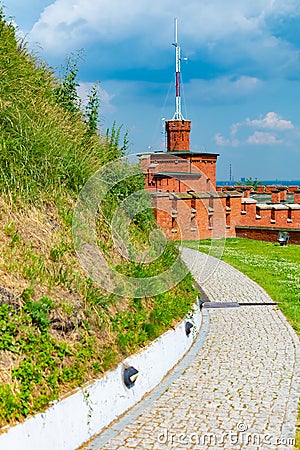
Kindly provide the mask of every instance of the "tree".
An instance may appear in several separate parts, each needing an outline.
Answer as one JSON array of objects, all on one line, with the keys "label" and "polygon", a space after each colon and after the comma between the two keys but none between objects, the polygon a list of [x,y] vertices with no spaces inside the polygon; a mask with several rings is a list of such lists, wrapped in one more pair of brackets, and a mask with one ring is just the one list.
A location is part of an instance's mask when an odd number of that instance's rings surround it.
[{"label": "tree", "polygon": [[76,80],[78,72],[78,64],[79,54],[75,59],[73,55],[67,59],[67,61],[63,77],[61,83],[54,90],[54,94],[56,98],[58,103],[64,108],[72,114],[77,114],[80,110],[81,103],[80,98],[77,92],[77,88],[79,85]]},{"label": "tree", "polygon": [[91,135],[97,134],[98,129],[99,113],[100,104],[99,89],[99,84],[97,83],[93,85],[88,95],[88,102],[85,108],[85,112],[87,127],[88,125],[88,134]]},{"label": "tree", "polygon": [[244,185],[251,186],[256,190],[259,185],[260,187],[263,183],[256,178],[254,180],[252,177],[248,177],[245,182],[237,182],[236,184],[239,186]]},{"label": "tree", "polygon": [[124,156],[129,147],[128,132],[129,131],[126,131],[123,137],[123,144],[120,148],[120,136],[122,128],[122,125],[117,128],[116,126],[116,122],[114,120],[114,122],[111,129],[107,129],[106,136],[110,151],[112,155],[111,159]]}]

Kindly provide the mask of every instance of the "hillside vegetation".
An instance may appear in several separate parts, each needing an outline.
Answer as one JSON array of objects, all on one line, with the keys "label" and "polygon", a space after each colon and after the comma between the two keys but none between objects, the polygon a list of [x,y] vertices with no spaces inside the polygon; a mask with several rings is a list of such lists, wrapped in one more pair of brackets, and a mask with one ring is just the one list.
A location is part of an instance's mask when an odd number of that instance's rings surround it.
[{"label": "hillside vegetation", "polygon": [[[79,109],[69,110],[58,98],[60,83],[43,62],[29,54],[24,44],[16,39],[14,28],[0,15],[0,241],[1,245],[0,266],[0,425],[22,421],[30,414],[43,410],[52,401],[104,372],[173,325],[188,312],[196,296],[190,275],[166,292],[155,296],[143,298],[126,298],[105,292],[87,276],[78,261],[73,247],[72,234],[72,222],[74,207],[80,190],[98,168],[121,157],[125,151],[119,144],[119,131],[113,128],[107,137],[92,133]],[[129,262],[116,251],[110,232],[109,221],[119,202],[144,186],[143,176],[136,171],[135,175],[118,184],[106,197],[105,207],[97,214],[97,243],[111,264],[121,272],[139,277],[150,277],[162,272],[173,264],[179,254],[173,244],[167,244],[163,253],[151,263]],[[129,234],[133,245],[143,251],[149,247],[148,233],[156,227],[152,213],[149,209],[135,216],[130,224]]]}]

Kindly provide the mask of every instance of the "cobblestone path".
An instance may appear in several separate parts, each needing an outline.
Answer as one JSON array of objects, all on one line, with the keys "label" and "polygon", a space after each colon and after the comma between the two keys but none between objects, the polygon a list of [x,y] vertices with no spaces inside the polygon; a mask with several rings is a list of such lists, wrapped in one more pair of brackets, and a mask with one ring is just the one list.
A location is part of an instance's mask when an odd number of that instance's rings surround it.
[{"label": "cobblestone path", "polygon": [[[277,307],[271,306],[244,306],[239,308],[209,309],[210,329],[206,340],[201,350],[187,369],[157,400],[127,427],[102,447],[92,446],[93,449],[100,448],[109,450],[130,449],[249,449],[280,449],[284,450],[293,448],[299,391],[300,377],[299,340]],[[231,301],[247,303],[272,301],[268,295],[256,284],[223,261],[216,266],[214,259],[190,249],[183,249],[183,259],[190,268],[195,278],[211,301]],[[200,281],[204,266],[210,275],[206,280]]]}]

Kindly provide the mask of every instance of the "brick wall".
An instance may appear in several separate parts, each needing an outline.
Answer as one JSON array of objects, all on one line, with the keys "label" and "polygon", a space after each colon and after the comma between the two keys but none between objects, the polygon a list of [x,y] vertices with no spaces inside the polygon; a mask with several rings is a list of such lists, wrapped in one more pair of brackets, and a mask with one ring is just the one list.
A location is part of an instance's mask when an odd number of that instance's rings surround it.
[{"label": "brick wall", "polygon": [[[272,203],[259,204],[248,195],[254,190],[252,186],[232,186],[216,187],[216,163],[218,155],[205,153],[199,154],[186,152],[181,157],[167,153],[153,153],[141,158],[141,166],[145,176],[146,189],[156,192],[157,196],[153,200],[157,222],[169,239],[188,239],[195,240],[199,239],[243,236],[266,240],[277,240],[277,230],[291,231],[297,242],[297,233],[295,229],[300,231],[300,192],[294,185],[291,190],[294,194],[294,204],[283,203],[286,199],[287,187],[263,186],[258,188],[258,192],[272,194]],[[176,121],[175,128],[180,125],[176,122],[182,121]],[[187,125],[182,123],[183,128]]]},{"label": "brick wall", "polygon": [[235,237],[235,229],[236,225],[240,223],[241,216],[241,197],[233,196],[228,195],[228,196],[225,200],[226,222],[227,237]]},{"label": "brick wall", "polygon": [[[141,166],[142,170],[145,175],[145,188],[150,190],[154,188],[159,191],[180,192],[191,190],[207,192],[211,190],[215,190],[216,180],[216,167],[217,155],[206,155],[206,154],[194,156],[187,154],[180,157],[165,153],[152,154],[147,158],[141,159]],[[171,173],[174,172],[174,178],[156,174],[163,173]],[[195,177],[187,175],[186,177],[180,175],[175,175],[183,172],[188,173],[194,173]]]},{"label": "brick wall", "polygon": [[240,238],[246,238],[265,241],[272,242],[277,242],[278,235],[279,231],[283,232],[284,231],[288,231],[290,238],[289,244],[295,244],[300,245],[300,229],[296,229],[288,230],[285,228],[275,228],[243,227],[236,227],[236,236]]},{"label": "brick wall", "polygon": [[245,200],[242,200],[242,205],[241,217],[236,222],[237,225],[260,227],[264,226],[267,227],[273,226],[290,229],[300,227],[300,205],[292,204],[294,205],[275,204],[265,205],[261,205],[250,199],[250,203],[245,203]]},{"label": "brick wall", "polygon": [[299,228],[300,233],[300,205],[294,205],[294,209],[281,205],[277,205],[278,209],[274,209],[271,204],[269,208],[260,208],[255,201],[252,203],[242,203],[242,208],[246,208],[241,210],[241,197],[232,197],[223,195],[219,198],[214,197],[187,199],[172,200],[168,197],[158,197],[155,204],[157,221],[159,225],[164,231],[169,239],[198,239],[230,237],[241,236],[241,231],[236,235],[237,231],[244,227],[251,230],[248,234],[258,239],[261,234],[261,240],[268,240],[269,232],[270,227],[285,231],[293,230]]},{"label": "brick wall", "polygon": [[225,212],[226,202],[226,198],[220,198],[217,196],[206,197],[208,198],[195,198],[175,200],[167,197],[158,197],[154,199],[153,204],[155,208],[155,215],[158,223],[169,239],[185,239],[192,240],[212,238],[217,239],[222,238],[226,236],[231,237],[235,237],[235,220],[230,225],[226,225],[226,217]]},{"label": "brick wall", "polygon": [[[216,168],[217,156],[205,157],[201,157],[201,155],[200,155],[196,157],[192,157],[191,161],[192,161],[193,166],[196,166],[200,172],[204,174],[207,181],[208,180],[214,187],[215,190],[216,186]],[[206,191],[208,190],[206,186],[203,186],[203,190]]]}]

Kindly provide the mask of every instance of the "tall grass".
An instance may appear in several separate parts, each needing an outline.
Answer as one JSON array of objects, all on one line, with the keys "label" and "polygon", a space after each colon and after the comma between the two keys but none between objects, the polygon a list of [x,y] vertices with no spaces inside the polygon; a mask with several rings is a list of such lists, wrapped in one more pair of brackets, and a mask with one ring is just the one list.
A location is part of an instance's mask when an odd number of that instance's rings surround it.
[{"label": "tall grass", "polygon": [[19,197],[29,200],[33,200],[41,193],[52,196],[54,192],[68,191],[73,194],[78,192],[88,178],[102,164],[118,156],[117,149],[108,144],[108,140],[95,135],[91,136],[80,112],[71,114],[59,105],[54,94],[55,88],[58,82],[44,63],[30,55],[25,46],[15,38],[15,31],[12,25],[6,23],[0,13],[0,149],[0,191],[5,194],[9,194],[12,198]]}]

